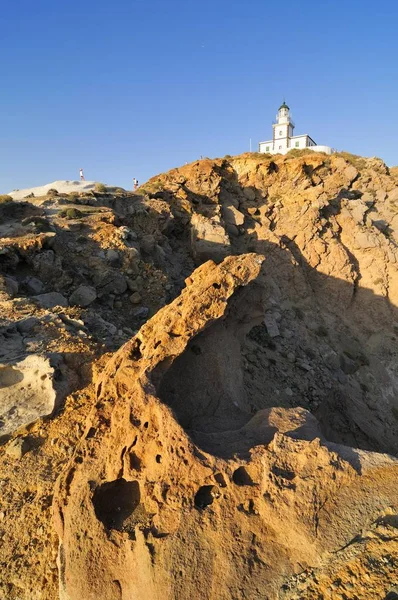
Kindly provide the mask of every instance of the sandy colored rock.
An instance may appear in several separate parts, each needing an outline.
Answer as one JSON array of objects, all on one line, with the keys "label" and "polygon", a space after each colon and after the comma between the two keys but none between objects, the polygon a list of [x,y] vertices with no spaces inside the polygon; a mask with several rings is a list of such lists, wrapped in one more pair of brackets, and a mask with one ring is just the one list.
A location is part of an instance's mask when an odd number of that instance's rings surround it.
[{"label": "sandy colored rock", "polygon": [[239,226],[243,225],[244,221],[244,215],[238,210],[233,206],[229,206],[224,208],[224,218],[226,223],[228,224],[232,224],[236,226]]},{"label": "sandy colored rock", "polygon": [[219,261],[223,259],[230,251],[230,244],[228,236],[219,218],[215,217],[211,218],[207,218],[199,214],[192,215],[191,224],[192,248],[195,257],[200,263],[210,258]]},{"label": "sandy colored rock", "polygon": [[[68,474],[76,463],[76,474],[85,502],[75,511],[78,527],[90,515],[79,541],[68,533],[70,555],[74,538],[83,582],[87,577],[82,553],[102,549],[124,537],[120,549],[113,548],[111,566],[123,574],[110,582],[110,588],[135,589],[135,597],[183,595],[263,599],[265,593],[280,600],[385,599],[396,583],[396,502],[390,501],[396,463],[384,453],[398,456],[397,352],[398,258],[397,172],[378,159],[367,159],[344,153],[330,156],[302,151],[272,158],[254,153],[221,159],[196,161],[152,178],[136,193],[114,190],[104,194],[81,190],[68,197],[66,192],[10,202],[0,207],[0,273],[18,283],[18,294],[1,297],[0,360],[13,365],[29,354],[51,357],[62,393],[58,412],[17,429],[0,448],[0,489],[1,493],[0,596],[9,600],[58,599],[57,536],[52,525],[51,506],[56,478],[69,462]],[[199,331],[199,317],[211,309],[217,288],[203,298],[195,296],[195,312],[172,304],[184,288],[198,288],[194,268],[210,258],[217,262],[249,252],[267,256],[255,281],[231,294],[224,312]],[[173,306],[172,323],[180,323],[170,336],[168,322],[146,329],[144,338],[156,361],[166,345],[172,353],[150,373],[140,358],[144,376],[138,382],[128,360],[106,372],[106,362],[163,306]],[[100,486],[125,478],[127,494],[135,506],[139,484],[140,502],[126,519],[125,532],[112,528],[112,510],[92,514],[93,500],[106,503],[116,488]],[[41,307],[31,294],[56,292],[67,298],[81,285],[97,288],[98,301],[88,306]],[[15,459],[6,452],[21,438],[29,442],[30,451]],[[89,381],[107,378],[99,400]],[[95,489],[90,492],[83,476],[91,463]],[[72,499],[66,500],[68,532],[73,532]],[[43,289],[36,292],[26,284],[30,277],[42,281]],[[72,206],[81,216],[73,221],[62,216]],[[150,236],[151,252],[139,251],[144,236]],[[137,290],[143,299],[135,308],[129,298]],[[185,349],[175,347],[181,333],[188,342]],[[228,220],[229,207],[241,224]],[[117,260],[108,261],[108,250],[117,252]]]},{"label": "sandy colored rock", "polygon": [[7,445],[6,450],[7,455],[15,459],[19,459],[23,457],[24,454],[28,451],[29,447],[27,441],[23,438],[15,438],[11,443]]},{"label": "sandy colored rock", "polygon": [[4,363],[0,365],[0,436],[12,433],[20,427],[28,424],[42,416],[51,414],[55,406],[56,392],[53,386],[54,370],[51,366],[49,360],[40,356],[30,355],[22,361],[12,364]]},{"label": "sandy colored rock", "polygon": [[[57,486],[54,515],[60,539],[60,583],[62,600],[103,597],[108,599],[133,598],[209,598],[210,590],[217,590],[217,598],[308,598],[295,574],[308,572],[307,585],[315,570],[327,590],[330,567],[340,553],[341,591],[351,568],[351,544],[365,544],[370,556],[380,551],[365,532],[374,524],[385,532],[389,516],[397,509],[396,486],[398,460],[387,456],[364,453],[320,441],[316,419],[302,411],[270,410],[250,418],[245,403],[239,339],[260,315],[261,294],[254,280],[259,275],[262,258],[254,254],[226,258],[218,267],[207,262],[192,274],[187,289],[169,306],[159,311],[110,361],[97,383],[97,404],[87,422],[85,432]],[[222,335],[226,356],[208,351]],[[393,571],[387,563],[383,571],[384,586],[393,585]],[[190,381],[192,393],[186,395],[185,382]],[[219,437],[225,436],[227,443],[219,444]],[[393,531],[386,536],[393,545]]]}]

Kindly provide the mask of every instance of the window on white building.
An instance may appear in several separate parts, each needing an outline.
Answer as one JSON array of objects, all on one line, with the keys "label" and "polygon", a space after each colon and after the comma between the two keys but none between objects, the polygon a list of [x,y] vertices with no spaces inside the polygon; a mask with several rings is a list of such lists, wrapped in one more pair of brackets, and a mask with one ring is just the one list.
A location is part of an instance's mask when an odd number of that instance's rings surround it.
[{"label": "window on white building", "polygon": [[283,132],[281,130],[279,133],[280,137],[281,136]]},{"label": "window on white building", "polygon": [[299,142],[297,141],[296,140],[295,145],[296,148],[299,147]]},{"label": "window on white building", "polygon": [[266,146],[266,152],[269,152],[270,148],[269,146]]},{"label": "window on white building", "polygon": [[282,146],[279,146],[279,150],[283,149],[282,148]]}]

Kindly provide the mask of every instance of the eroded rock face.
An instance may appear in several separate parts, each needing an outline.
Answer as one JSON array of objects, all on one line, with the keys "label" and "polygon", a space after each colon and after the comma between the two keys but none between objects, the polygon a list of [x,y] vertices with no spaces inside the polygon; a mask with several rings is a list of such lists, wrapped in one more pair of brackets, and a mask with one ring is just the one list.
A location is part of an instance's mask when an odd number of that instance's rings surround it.
[{"label": "eroded rock face", "polygon": [[[327,436],[335,442],[394,454],[398,454],[398,379],[396,343],[398,316],[398,256],[396,178],[380,160],[356,157],[344,153],[328,157],[311,152],[293,156],[267,158],[263,155],[247,154],[213,161],[203,160],[165,173],[154,180],[160,195],[189,215],[191,228],[195,231],[197,221],[217,224],[218,240],[213,239],[211,227],[202,227],[202,239],[207,251],[206,257],[220,261],[220,251],[226,249],[230,255],[253,250],[268,257],[262,275],[268,303],[264,321],[252,335],[243,349],[246,363],[245,378],[250,404],[260,409],[273,406],[302,407],[315,414]],[[196,254],[198,247],[197,236],[191,235],[192,254]],[[222,239],[224,234],[229,240],[229,248]],[[151,180],[146,187],[151,190]]]},{"label": "eroded rock face", "polygon": [[[140,415],[146,405],[150,414],[137,423],[137,443],[148,442],[148,453],[136,450],[131,462],[142,469],[103,476],[94,469],[95,519],[111,529],[112,506],[107,508],[112,492],[123,493],[129,501],[119,507],[129,523],[128,506],[133,506],[133,525],[145,504],[153,513],[151,489],[170,486],[178,532],[155,549],[156,591],[161,578],[173,582],[168,593],[198,595],[191,582],[203,581],[190,570],[168,575],[170,564],[180,565],[183,555],[205,566],[207,581],[199,588],[210,597],[264,597],[263,589],[254,590],[259,559],[271,566],[289,564],[279,589],[280,570],[263,584],[287,598],[368,600],[388,595],[396,550],[393,538],[396,509],[394,504],[368,525],[365,518],[374,508],[348,503],[344,513],[351,513],[356,536],[346,549],[324,557],[310,570],[295,564],[276,518],[264,513],[263,495],[251,496],[261,488],[236,484],[274,480],[287,495],[270,493],[292,529],[304,531],[313,517],[311,493],[302,497],[298,463],[314,436],[321,441],[302,480],[319,482],[319,488],[330,490],[322,477],[326,450],[329,458],[337,452],[343,470],[353,467],[347,485],[353,497],[367,493],[384,502],[383,485],[389,486],[391,468],[379,469],[382,451],[398,456],[398,314],[398,172],[379,161],[345,154],[327,156],[308,151],[269,157],[254,153],[222,159],[200,160],[152,179],[135,193],[118,190],[31,198],[29,202],[10,202],[0,206],[0,359],[9,365],[35,353],[53,362],[61,410],[12,433],[0,448],[0,596],[10,600],[55,600],[59,584],[55,557],[59,546],[49,515],[54,483],[81,438],[85,418],[97,401],[90,382],[92,369],[102,371],[106,353],[117,351],[155,313],[178,296],[197,265],[210,258],[219,264],[225,257],[253,252],[267,256],[256,282],[234,292],[223,315],[201,331],[193,312],[179,328],[187,327],[186,349],[175,348],[175,338],[165,335],[162,344],[172,344],[174,360],[151,371],[152,396],[141,391],[133,401]],[[179,457],[165,460],[158,447],[165,440],[170,448],[169,434],[195,450],[187,457],[189,474],[181,473]],[[223,547],[226,539],[223,567],[214,559],[215,569],[240,578],[240,582],[225,583],[207,567],[214,548]],[[265,445],[263,479],[245,475],[255,446]],[[255,521],[249,500],[259,504],[262,517],[276,530],[274,536],[251,529]],[[111,442],[109,456],[100,451],[98,461],[114,466],[126,430],[123,424],[120,443]],[[34,297],[56,293],[66,299],[44,308]],[[119,401],[131,387],[126,380],[117,392],[103,397]],[[277,469],[286,469],[286,477],[273,480],[271,456],[278,459]],[[90,297],[75,305],[74,291],[90,289]],[[265,555],[256,545],[252,553],[250,530],[266,547]],[[164,427],[155,439],[152,421],[160,415]],[[241,496],[246,488],[249,519],[242,515]],[[272,450],[279,434],[286,442],[283,450]],[[136,534],[152,552],[150,534]],[[235,558],[236,538],[241,541],[241,563]],[[202,455],[211,467],[203,482]],[[320,515],[335,514],[327,501]],[[301,508],[290,512],[283,508],[287,501]],[[162,514],[169,501],[157,497]],[[137,567],[143,568],[141,559],[146,553],[137,551]],[[216,502],[219,491],[229,502]],[[366,523],[359,526],[358,509]],[[185,536],[184,516],[190,534]]]},{"label": "eroded rock face", "polygon": [[[374,592],[387,592],[393,584],[397,503],[395,482],[398,471],[398,461],[388,456],[354,450],[324,441],[315,418],[303,409],[265,409],[257,412],[248,406],[241,351],[246,335],[263,320],[268,301],[259,277],[262,258],[257,254],[226,258],[220,265],[205,263],[193,273],[180,297],[149,320],[134,338],[116,353],[99,377],[96,404],[87,422],[86,430],[57,485],[54,504],[55,523],[60,539],[60,597],[64,600],[104,598],[108,600],[134,599],[243,598],[332,598],[336,571],[341,589],[349,591],[353,578],[369,577],[366,589],[356,587],[356,598],[364,599]],[[372,579],[370,561],[378,560],[378,576]],[[390,559],[380,563],[386,543]],[[369,563],[360,560],[364,553]]]}]

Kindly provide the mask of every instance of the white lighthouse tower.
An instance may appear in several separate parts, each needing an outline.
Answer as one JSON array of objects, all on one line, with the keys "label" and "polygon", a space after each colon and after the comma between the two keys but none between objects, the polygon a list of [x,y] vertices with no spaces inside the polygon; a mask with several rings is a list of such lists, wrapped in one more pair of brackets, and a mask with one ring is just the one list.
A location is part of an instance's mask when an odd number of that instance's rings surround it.
[{"label": "white lighthouse tower", "polygon": [[276,116],[276,121],[273,125],[273,146],[282,153],[287,152],[290,147],[290,140],[293,136],[293,131],[295,126],[290,115],[290,110],[285,101],[280,107]]},{"label": "white lighthouse tower", "polygon": [[285,154],[290,150],[295,148],[300,149],[308,148],[312,150],[325,152],[331,154],[334,150],[327,146],[318,146],[314,140],[307,134],[296,136],[293,135],[295,125],[291,118],[289,106],[284,101],[278,110],[276,117],[276,122],[273,123],[273,139],[269,141],[259,143],[259,152],[275,154]]}]

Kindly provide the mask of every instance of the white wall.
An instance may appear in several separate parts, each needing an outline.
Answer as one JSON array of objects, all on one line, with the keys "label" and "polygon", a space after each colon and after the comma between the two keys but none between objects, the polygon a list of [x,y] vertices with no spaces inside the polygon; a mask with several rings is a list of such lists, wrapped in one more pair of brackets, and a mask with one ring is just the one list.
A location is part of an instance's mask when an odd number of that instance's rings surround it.
[{"label": "white wall", "polygon": [[[273,144],[273,140],[266,142],[260,142],[259,145],[259,152],[265,152],[263,153],[270,152],[270,153],[272,152]],[[269,150],[267,152],[266,147],[269,146]]]},{"label": "white wall", "polygon": [[287,138],[284,138],[280,139],[275,139],[274,146],[274,152],[277,153],[284,153],[286,152],[288,148],[287,143]]},{"label": "white wall", "polygon": [[[281,140],[275,140],[275,148],[273,151],[273,141],[271,140],[267,142],[259,142],[259,153],[269,153],[274,154],[278,153],[285,154],[290,150],[295,149],[301,149],[308,148],[314,151],[324,152],[331,155],[334,151],[331,147],[323,145],[319,145],[307,146],[307,135],[299,136],[290,139],[290,147],[287,147],[286,142],[286,137]],[[296,142],[299,142],[299,146],[296,148]],[[269,148],[268,152],[266,149],[267,145]],[[278,146],[282,146],[281,150]]]},{"label": "white wall", "polygon": [[330,147],[323,145],[317,145],[315,146],[311,146],[310,149],[317,152],[324,152],[328,154],[331,154],[335,152],[335,150]]},{"label": "white wall", "polygon": [[[293,148],[301,149],[306,147],[307,141],[307,137],[308,136],[305,135],[301,136],[297,136],[290,139],[290,148],[288,149],[295,149]],[[297,143],[300,145],[296,146],[296,144]]]},{"label": "white wall", "polygon": [[290,126],[287,124],[279,124],[273,126],[275,140],[282,139],[288,137],[289,133]]}]

